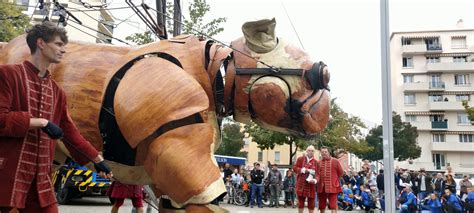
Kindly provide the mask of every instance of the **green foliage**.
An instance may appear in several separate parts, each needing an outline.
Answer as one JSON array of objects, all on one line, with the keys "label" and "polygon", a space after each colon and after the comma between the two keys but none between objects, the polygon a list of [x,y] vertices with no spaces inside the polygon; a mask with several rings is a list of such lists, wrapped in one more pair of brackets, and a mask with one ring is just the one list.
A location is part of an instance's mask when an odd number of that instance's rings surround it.
[{"label": "green foliage", "polygon": [[231,156],[236,156],[245,157],[246,153],[239,151],[243,148],[244,144],[243,140],[244,136],[244,135],[241,131],[241,127],[239,123],[236,123],[229,120],[227,120],[228,122],[223,125],[222,132],[222,141],[219,148],[215,153],[215,154]]},{"label": "green foliage", "polygon": [[473,108],[469,106],[467,101],[463,101],[462,104],[465,109],[465,110],[468,115],[468,117],[472,124],[474,121],[474,108]]},{"label": "green foliage", "polygon": [[348,151],[352,153],[359,154],[370,152],[373,150],[367,146],[367,142],[363,138],[361,129],[366,128],[365,124],[361,121],[359,117],[355,116],[351,116],[342,110],[342,108],[335,102],[335,98],[331,102],[331,110],[330,112],[332,119],[328,124],[325,130],[318,136],[316,145],[319,149],[322,146],[330,147],[333,151],[337,150],[342,151]]},{"label": "green foliage", "polygon": [[290,159],[292,159],[297,150],[304,150],[307,146],[312,145],[319,148],[323,145],[332,148],[333,150],[346,151],[354,153],[364,153],[372,151],[371,147],[367,147],[367,143],[362,138],[361,128],[365,128],[365,126],[359,118],[354,116],[350,116],[346,113],[332,100],[331,111],[332,120],[324,131],[317,137],[313,139],[306,139],[288,135],[264,129],[253,123],[247,126],[245,131],[249,132],[253,139],[258,145],[259,149],[272,149],[277,145],[287,144],[291,146],[295,145],[295,150],[290,150]]},{"label": "green foliage", "polygon": [[26,28],[30,27],[29,21],[29,17],[21,13],[21,9],[17,6],[9,3],[3,3],[3,1],[0,1],[0,42],[7,42],[16,37],[24,33]]},{"label": "green foliage", "polygon": [[154,35],[153,35],[151,31],[146,31],[143,33],[135,33],[131,35],[126,37],[125,40],[134,42],[135,43],[139,45],[150,43],[155,41]]},{"label": "green foliage", "polygon": [[204,18],[205,14],[211,10],[210,5],[206,4],[205,0],[195,0],[188,6],[189,14],[189,19],[184,19],[183,34],[196,34],[197,32],[192,30],[194,29],[198,31],[206,34],[210,36],[216,35],[224,30],[224,28],[218,26],[222,23],[225,23],[227,19],[224,17],[217,18],[212,20],[206,24],[204,24]]},{"label": "green foliage", "polygon": [[[416,127],[411,126],[411,124],[407,122],[402,122],[401,116],[394,112],[393,113],[393,133],[394,159],[401,161],[409,159],[415,159],[421,156],[421,147],[418,145],[416,140],[418,136],[417,129]],[[384,126],[380,125],[370,130],[369,134],[366,138],[367,144],[375,150],[364,154],[357,155],[362,158],[373,161],[379,160],[383,159],[383,141],[382,137],[383,133],[383,127]]]},{"label": "green foliage", "polygon": [[[290,145],[290,159],[293,159],[293,156],[296,154],[297,150],[301,150],[314,143],[314,141],[301,138],[299,138],[270,130],[265,129],[261,128],[258,124],[251,122],[250,124],[245,126],[245,130],[249,133],[253,140],[261,150],[269,149],[273,149],[277,145],[282,145],[286,144]],[[295,149],[291,148],[295,145]],[[292,165],[292,162],[289,163]]]}]

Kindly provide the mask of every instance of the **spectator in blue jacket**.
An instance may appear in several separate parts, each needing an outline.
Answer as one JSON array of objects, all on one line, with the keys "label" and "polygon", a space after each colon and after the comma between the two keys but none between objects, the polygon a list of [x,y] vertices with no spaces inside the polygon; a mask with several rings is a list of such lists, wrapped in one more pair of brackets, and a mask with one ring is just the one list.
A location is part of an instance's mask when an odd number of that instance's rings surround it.
[{"label": "spectator in blue jacket", "polygon": [[357,205],[362,209],[368,212],[372,209],[374,209],[376,208],[374,198],[372,198],[370,191],[370,189],[366,189],[364,185],[362,185],[360,189],[361,189],[361,194],[360,196],[356,196],[357,201]]},{"label": "spectator in blue jacket", "polygon": [[353,206],[352,208],[353,202],[353,198],[354,196],[352,191],[347,185],[343,185],[343,192],[339,195],[338,200],[340,202],[338,202],[340,209],[347,211],[349,211],[353,210]]},{"label": "spectator in blue jacket", "polygon": [[465,210],[470,213],[474,213],[474,187],[470,187],[469,189],[468,187],[468,194],[465,200]]},{"label": "spectator in blue jacket", "polygon": [[416,211],[417,207],[417,199],[412,190],[411,187],[407,186],[404,188],[406,199],[405,198],[404,202],[400,202],[401,206],[399,213],[413,213]]},{"label": "spectator in blue jacket", "polygon": [[448,212],[451,213],[461,213],[462,211],[462,207],[460,203],[460,199],[448,189],[446,189],[445,192],[445,201],[443,204],[443,209]]},{"label": "spectator in blue jacket", "polygon": [[424,200],[426,200],[425,205],[421,205],[421,210],[429,210],[430,212],[431,213],[442,213],[442,205],[436,193],[429,194],[431,195]]}]

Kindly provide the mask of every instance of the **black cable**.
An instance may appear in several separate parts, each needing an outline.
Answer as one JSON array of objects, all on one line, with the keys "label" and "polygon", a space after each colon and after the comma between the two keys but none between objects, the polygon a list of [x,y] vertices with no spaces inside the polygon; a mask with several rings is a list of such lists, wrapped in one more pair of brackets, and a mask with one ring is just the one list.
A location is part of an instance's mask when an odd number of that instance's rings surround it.
[{"label": "black cable", "polygon": [[80,26],[84,27],[88,29],[96,32],[103,35],[108,37],[112,39],[114,39],[125,44],[130,45],[130,44],[120,39],[116,38],[112,36],[99,31],[85,25],[79,23],[73,20],[70,20],[74,23],[78,24]]},{"label": "black cable", "polygon": [[206,34],[187,25],[181,21],[177,20],[172,17],[171,17],[164,13],[153,8],[149,8],[151,9],[158,13],[159,13],[164,16],[181,24],[184,25],[193,31],[198,33],[198,34],[207,38],[213,40],[218,43],[233,50],[234,51],[239,53],[267,67],[273,71],[274,72],[279,72],[279,68],[269,65],[266,63],[255,58],[250,55],[232,47],[229,45],[225,44],[225,43],[214,38]]},{"label": "black cable", "polygon": [[0,20],[12,20],[21,19],[23,17],[28,17],[24,15],[20,15],[18,16],[12,16],[4,17],[0,17]]},{"label": "black cable", "polygon": [[101,39],[98,37],[82,30],[78,28],[71,25],[68,25],[71,27],[81,32],[97,39],[105,43],[109,43],[108,42],[102,39]]}]

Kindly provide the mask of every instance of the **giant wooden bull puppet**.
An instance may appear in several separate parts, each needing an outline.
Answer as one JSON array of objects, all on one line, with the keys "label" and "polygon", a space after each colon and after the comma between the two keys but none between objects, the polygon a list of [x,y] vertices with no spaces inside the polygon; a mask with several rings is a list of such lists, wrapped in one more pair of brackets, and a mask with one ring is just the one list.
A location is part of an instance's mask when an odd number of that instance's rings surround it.
[{"label": "giant wooden bull puppet", "polygon": [[[116,178],[123,182],[137,184],[152,184],[157,195],[168,195],[173,206],[192,211],[198,210],[215,211],[216,206],[206,205],[226,192],[213,153],[219,146],[219,132],[218,119],[232,114],[235,120],[246,123],[251,120],[268,129],[300,136],[313,136],[325,128],[329,118],[329,94],[327,90],[329,75],[325,64],[313,62],[306,53],[273,35],[275,24],[274,19],[245,23],[243,28],[245,37],[233,41],[230,49],[210,41],[201,41],[193,36],[184,36],[136,47],[120,47],[109,45],[70,42],[62,62],[51,67],[53,78],[67,91],[70,113],[81,132],[98,150],[102,150],[106,159],[110,161]],[[30,55],[23,35],[2,46],[0,53],[0,63],[20,63]]]}]

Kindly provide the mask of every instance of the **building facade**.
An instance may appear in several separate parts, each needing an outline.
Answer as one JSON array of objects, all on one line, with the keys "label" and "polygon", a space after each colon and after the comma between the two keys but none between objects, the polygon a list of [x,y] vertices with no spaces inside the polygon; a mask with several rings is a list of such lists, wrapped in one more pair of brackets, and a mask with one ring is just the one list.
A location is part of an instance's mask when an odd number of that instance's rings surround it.
[{"label": "building facade", "polygon": [[417,140],[422,149],[421,157],[411,161],[399,162],[395,163],[398,167],[417,170],[424,167],[427,171],[445,171],[447,166],[451,166],[457,175],[468,174],[474,175],[474,127],[471,123],[462,105],[462,101],[468,101],[469,105],[473,106],[474,85],[469,81],[474,75],[474,29],[457,29],[453,30],[444,30],[409,32],[396,32],[391,35],[391,50],[392,96],[393,110],[401,115],[403,121],[408,122],[417,127],[419,136]]},{"label": "building facade", "polygon": [[31,17],[31,23],[34,24],[40,23],[46,19],[50,21],[58,24],[58,26],[63,26],[68,31],[69,40],[71,40],[94,43],[111,43],[113,34],[114,20],[110,13],[106,7],[106,0],[56,0],[60,6],[55,5],[53,0],[44,0],[42,4],[37,0],[6,0],[7,2],[18,5],[23,8],[25,14]]}]

